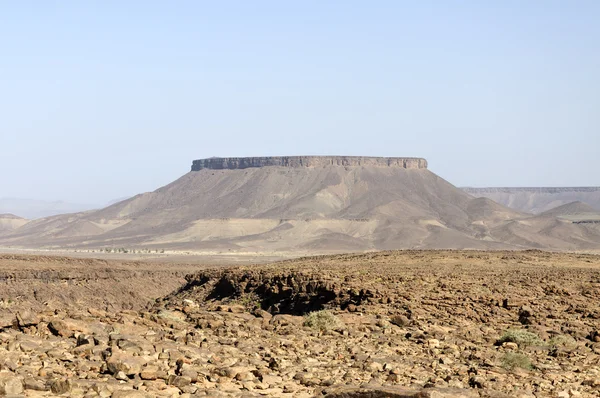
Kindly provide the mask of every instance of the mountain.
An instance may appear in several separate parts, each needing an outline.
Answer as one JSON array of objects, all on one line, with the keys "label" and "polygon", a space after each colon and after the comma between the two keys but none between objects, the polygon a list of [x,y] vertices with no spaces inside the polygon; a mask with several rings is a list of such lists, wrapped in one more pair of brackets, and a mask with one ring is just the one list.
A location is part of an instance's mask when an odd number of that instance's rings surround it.
[{"label": "mountain", "polygon": [[159,248],[202,251],[265,252],[315,252],[410,248],[507,248],[544,247],[562,249],[600,247],[600,230],[594,225],[583,226],[552,218],[557,224],[551,227],[546,220],[513,210],[487,199],[475,198],[428,170],[426,160],[417,158],[326,157],[269,157],[265,158],[213,158],[194,161],[191,171],[172,183],[153,192],[144,193],[99,210],[35,220],[0,238],[0,244],[31,246],[96,248],[100,247]]},{"label": "mountain", "polygon": [[36,219],[60,214],[75,213],[96,208],[98,206],[82,204],[77,204],[60,201],[48,201],[14,198],[0,198],[0,213],[5,213],[14,214],[29,219]]},{"label": "mountain", "polygon": [[503,188],[463,188],[464,191],[476,197],[485,197],[493,200],[503,205],[514,209],[521,212],[539,214],[556,207],[576,201],[585,202],[600,212],[600,187],[547,187],[511,188],[505,187]]}]

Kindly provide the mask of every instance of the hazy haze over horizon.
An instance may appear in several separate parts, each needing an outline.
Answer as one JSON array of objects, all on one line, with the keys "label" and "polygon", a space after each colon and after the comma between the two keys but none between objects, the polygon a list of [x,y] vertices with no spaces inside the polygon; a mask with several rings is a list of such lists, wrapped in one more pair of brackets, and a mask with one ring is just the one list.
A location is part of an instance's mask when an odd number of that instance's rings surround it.
[{"label": "hazy haze over horizon", "polygon": [[0,64],[0,151],[0,196],[97,204],[153,190],[187,173],[193,159],[215,156],[322,155],[404,156],[427,158],[431,170],[457,186],[600,186],[600,144],[600,1],[495,1],[494,2],[306,1],[299,3],[267,1],[183,2],[18,2],[1,4],[0,46],[3,54]]}]

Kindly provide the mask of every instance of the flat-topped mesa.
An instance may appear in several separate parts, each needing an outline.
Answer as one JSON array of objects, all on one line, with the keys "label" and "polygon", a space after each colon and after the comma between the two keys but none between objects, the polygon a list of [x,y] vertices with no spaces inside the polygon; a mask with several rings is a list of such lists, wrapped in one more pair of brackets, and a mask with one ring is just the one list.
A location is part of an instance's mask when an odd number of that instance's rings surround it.
[{"label": "flat-topped mesa", "polygon": [[212,169],[216,170],[229,169],[244,169],[248,168],[274,166],[298,168],[307,167],[346,166],[358,166],[391,167],[409,169],[427,169],[427,161],[422,158],[398,157],[372,157],[350,156],[282,156],[280,157],[252,157],[230,158],[213,158],[194,160],[191,169],[193,171],[198,171],[204,169]]}]

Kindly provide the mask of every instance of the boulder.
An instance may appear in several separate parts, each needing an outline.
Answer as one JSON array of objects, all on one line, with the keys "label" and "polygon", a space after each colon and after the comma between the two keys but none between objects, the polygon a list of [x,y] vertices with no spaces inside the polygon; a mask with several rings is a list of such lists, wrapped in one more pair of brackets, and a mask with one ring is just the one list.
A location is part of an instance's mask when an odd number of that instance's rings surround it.
[{"label": "boulder", "polygon": [[118,352],[120,353],[114,353],[106,362],[107,368],[112,374],[116,374],[122,372],[129,376],[134,375],[141,373],[143,367],[146,363],[145,359],[141,357],[137,356],[133,356],[128,354]]},{"label": "boulder", "polygon": [[6,372],[2,371],[0,374],[0,395],[6,396],[17,395],[23,393],[23,384],[22,379],[11,372]]}]

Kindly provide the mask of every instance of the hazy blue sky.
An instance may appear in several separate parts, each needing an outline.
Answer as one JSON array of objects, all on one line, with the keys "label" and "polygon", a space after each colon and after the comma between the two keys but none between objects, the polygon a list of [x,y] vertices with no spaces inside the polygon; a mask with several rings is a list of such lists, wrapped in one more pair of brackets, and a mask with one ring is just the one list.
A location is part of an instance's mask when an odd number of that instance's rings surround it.
[{"label": "hazy blue sky", "polygon": [[326,1],[19,1],[0,3],[0,196],[97,203],[158,188],[187,172],[193,159],[214,156],[245,156],[323,154],[427,157],[431,170],[459,186],[549,186],[600,185],[600,1],[527,0],[501,1]]}]

